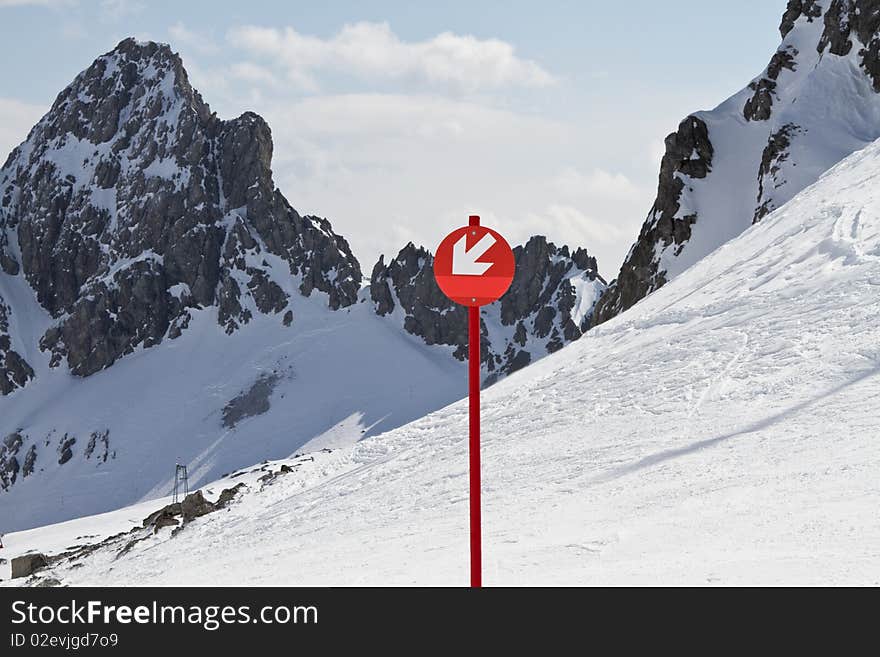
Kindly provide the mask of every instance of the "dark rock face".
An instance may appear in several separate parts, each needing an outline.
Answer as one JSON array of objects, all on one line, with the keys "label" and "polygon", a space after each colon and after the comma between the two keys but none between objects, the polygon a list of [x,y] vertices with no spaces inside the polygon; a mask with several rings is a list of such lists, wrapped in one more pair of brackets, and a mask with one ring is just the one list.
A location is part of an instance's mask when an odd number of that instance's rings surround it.
[{"label": "dark rock face", "polygon": [[169,504],[154,512],[142,520],[142,528],[152,527],[154,534],[164,527],[181,525],[181,520],[184,524],[194,519],[223,508],[232,502],[246,486],[242,482],[235,486],[222,491],[216,503],[211,503],[206,499],[201,491],[197,491],[186,496],[182,502]]},{"label": "dark rock face", "polygon": [[158,533],[158,531],[164,527],[173,526],[178,526],[181,522],[168,512],[161,513],[153,520],[152,525],[154,528],[154,533]]},{"label": "dark rock face", "polygon": [[170,504],[147,516],[142,523],[143,528],[153,527],[154,533],[167,526],[178,526],[181,521],[185,524],[196,518],[209,514],[229,503],[245,485],[241,484],[231,489],[226,489],[222,492],[217,504],[209,502],[200,490],[189,494],[179,503]]},{"label": "dark rock face", "polygon": [[186,496],[181,503],[181,514],[185,523],[195,518],[205,515],[214,511],[216,506],[205,499],[201,491],[197,491]]},{"label": "dark rock face", "polygon": [[[277,314],[288,310],[287,277],[296,276],[300,293],[307,296],[316,290],[327,294],[329,307],[336,309],[355,303],[362,275],[346,241],[334,233],[327,219],[299,215],[275,187],[271,174],[272,140],[268,124],[250,111],[229,122],[218,119],[190,85],[180,58],[166,46],[127,39],[84,71],[59,95],[49,113],[33,128],[26,142],[13,151],[0,173],[0,265],[9,276],[23,274],[43,307],[58,321],[42,336],[27,336],[52,353],[53,367],[66,360],[73,373],[87,377],[139,347],[149,347],[180,335],[188,326],[192,310],[217,305],[224,330],[234,332],[258,313]],[[33,377],[33,371],[9,345],[7,312],[0,299],[0,393],[7,394]],[[267,255],[280,257],[284,267],[269,265]]]},{"label": "dark rock face", "polygon": [[[542,236],[534,236],[523,246],[515,247],[516,273],[508,291],[500,300],[496,317],[489,314],[492,310],[483,310],[481,322],[481,364],[490,382],[499,376],[510,373],[580,337],[589,325],[594,300],[606,285],[598,273],[596,260],[582,248],[571,253],[567,246],[557,247]],[[421,338],[429,345],[439,344],[452,346],[454,356],[460,360],[467,359],[467,309],[450,301],[437,286],[433,273],[433,257],[431,252],[409,243],[386,265],[382,256],[372,271],[370,292],[377,314],[384,316],[400,309],[404,329]],[[488,322],[497,325],[498,330],[489,331]]]},{"label": "dark rock face", "polygon": [[[12,342],[9,330],[9,316],[12,310],[4,304],[2,296],[0,296],[0,395],[6,395],[18,388],[24,387],[34,376],[34,372],[30,365],[12,348]],[[0,245],[0,256],[2,256],[2,245]]]},{"label": "dark rock face", "polygon": [[[588,327],[592,310],[576,318],[572,315],[577,299],[577,289],[570,283],[572,273],[585,272],[585,280],[598,282],[604,287],[604,280],[599,276],[596,258],[588,255],[586,249],[578,248],[571,255],[567,246],[557,247],[541,236],[533,236],[525,245],[513,248],[517,265],[513,282],[500,301],[501,323],[506,326],[524,326],[528,318],[534,316],[532,325],[533,333],[539,338],[549,338],[546,346],[548,351],[555,351],[565,343],[578,339]],[[523,332],[519,331],[517,343],[523,346]]]},{"label": "dark rock face", "polygon": [[765,75],[755,82],[750,83],[749,88],[754,91],[754,95],[746,101],[743,111],[744,118],[749,121],[765,121],[770,118],[774,95],[779,75],[783,69],[795,71],[795,59],[798,53],[796,48],[788,46],[774,53]]},{"label": "dark rock face", "polygon": [[791,139],[801,130],[796,124],[787,123],[771,135],[766,146],[763,151],[758,176],[758,192],[757,203],[753,223],[757,222],[777,207],[771,198],[765,198],[765,189],[775,189],[786,183],[784,179],[779,178],[780,172],[780,164],[788,159],[790,152]]},{"label": "dark rock face", "polygon": [[282,377],[276,372],[261,374],[249,389],[242,392],[226,404],[222,413],[224,427],[234,428],[236,424],[245,418],[263,414],[269,411],[271,394]]},{"label": "dark rock face", "polygon": [[33,473],[37,458],[36,447],[35,445],[31,445],[26,455],[22,469],[22,473],[23,477],[26,477]]},{"label": "dark rock face", "polygon": [[[246,486],[244,483],[240,483],[230,488],[223,489],[214,506],[216,509],[220,509],[224,508],[232,502]],[[282,471],[285,466],[282,466]]]},{"label": "dark rock face", "polygon": [[109,429],[102,431],[95,431],[91,433],[84,453],[85,459],[90,459],[94,456],[98,462],[105,463],[111,455],[110,448]]},{"label": "dark rock face", "polygon": [[181,514],[181,503],[172,503],[152,513],[145,518],[142,523],[142,527],[146,528],[150,526],[156,526],[161,519],[171,518]]},{"label": "dark rock face", "polygon": [[[437,285],[433,275],[433,255],[423,248],[409,242],[386,267],[382,256],[373,268],[370,285],[370,293],[378,315],[386,316],[399,306],[405,311],[404,327],[409,333],[419,336],[429,345],[443,344],[455,347],[453,355],[461,361],[467,358],[467,309],[452,302],[445,296]],[[482,355],[484,363],[488,356]]]},{"label": "dark rock face", "polygon": [[674,243],[678,253],[690,237],[691,227],[697,219],[696,213],[691,212],[679,217],[680,201],[685,184],[683,177],[701,179],[710,173],[714,151],[705,122],[695,116],[689,116],[680,123],[677,132],[669,135],[665,141],[666,150],[662,159],[656,200],[635,244],[626,259],[617,280],[610,285],[598,303],[593,318],[593,325],[601,323],[627,309],[649,293],[666,283],[665,272],[661,271],[655,256],[656,245],[668,246]]},{"label": "dark rock face", "polygon": [[62,465],[68,462],[73,456],[72,447],[76,442],[76,438],[65,434],[58,448],[59,457],[58,464]]},{"label": "dark rock face", "polygon": [[853,39],[857,39],[860,46],[858,53],[860,64],[872,80],[875,92],[880,93],[880,33],[880,0],[832,0],[824,16],[824,31],[817,47],[818,52],[823,53],[827,50],[834,55],[843,56],[848,55],[854,46]]},{"label": "dark rock face", "polygon": [[17,432],[13,432],[5,437],[0,444],[0,488],[6,490],[16,482],[21,468],[18,458],[18,454],[23,444],[23,436]]},{"label": "dark rock face", "polygon": [[793,28],[795,23],[799,18],[804,17],[809,23],[821,16],[822,8],[817,4],[816,0],[789,0],[779,28],[782,38],[786,37]]},{"label": "dark rock face", "polygon": [[40,570],[48,567],[48,559],[43,553],[29,553],[12,559],[11,566],[11,575],[12,579],[27,577]]}]

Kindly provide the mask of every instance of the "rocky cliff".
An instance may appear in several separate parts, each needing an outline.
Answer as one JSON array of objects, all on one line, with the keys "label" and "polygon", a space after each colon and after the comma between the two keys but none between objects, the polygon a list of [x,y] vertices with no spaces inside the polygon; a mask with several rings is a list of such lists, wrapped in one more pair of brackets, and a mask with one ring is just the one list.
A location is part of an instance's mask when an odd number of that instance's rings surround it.
[{"label": "rocky cliff", "polygon": [[880,0],[789,0],[780,25],[781,44],[760,76],[715,109],[690,115],[666,138],[655,201],[617,277],[599,301],[592,323],[598,324],[622,312],[721,245],[777,209],[841,159],[880,137]]}]

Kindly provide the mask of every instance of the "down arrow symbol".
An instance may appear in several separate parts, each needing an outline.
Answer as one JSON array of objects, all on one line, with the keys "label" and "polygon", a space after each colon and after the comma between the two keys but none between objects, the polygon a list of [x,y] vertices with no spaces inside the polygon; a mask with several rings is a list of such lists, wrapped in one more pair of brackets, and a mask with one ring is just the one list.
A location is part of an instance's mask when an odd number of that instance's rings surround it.
[{"label": "down arrow symbol", "polygon": [[452,269],[452,275],[481,276],[495,263],[476,262],[497,242],[490,233],[486,233],[478,242],[469,249],[466,248],[467,234],[463,235],[453,246]]}]

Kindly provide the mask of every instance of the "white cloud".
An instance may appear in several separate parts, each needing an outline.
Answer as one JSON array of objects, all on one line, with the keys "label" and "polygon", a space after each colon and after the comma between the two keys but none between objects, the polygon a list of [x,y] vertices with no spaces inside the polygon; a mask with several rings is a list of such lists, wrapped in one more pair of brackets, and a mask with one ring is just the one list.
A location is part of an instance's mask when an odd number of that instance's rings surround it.
[{"label": "white cloud", "polygon": [[180,20],[176,23],[168,28],[168,32],[172,40],[172,45],[176,47],[183,46],[187,47],[200,54],[212,55],[219,52],[219,48],[215,42],[209,37],[201,33],[188,29]]},{"label": "white cloud", "polygon": [[[347,238],[366,268],[371,267],[380,253],[396,252],[410,239],[430,247],[445,225],[442,220],[464,204],[504,209],[521,203],[522,173],[538,181],[537,164],[531,161],[542,149],[560,147],[566,143],[566,131],[558,123],[505,110],[431,95],[375,94],[348,94],[335,96],[311,97],[295,102],[269,102],[250,106],[265,117],[272,129],[275,144],[273,166],[276,183],[299,212],[328,216],[336,229]],[[507,197],[503,205],[490,200]]]},{"label": "white cloud", "polygon": [[[187,72],[190,81],[194,88],[201,92],[205,100],[212,106],[218,101],[222,103],[226,98],[233,99],[239,99],[240,90],[234,90],[230,88],[231,79],[226,69],[222,67],[203,67],[198,61],[187,56],[186,53],[182,53],[184,67]],[[240,113],[246,107],[236,107],[232,110]],[[171,49],[177,49],[173,43]]]},{"label": "white cloud", "polygon": [[283,66],[289,80],[307,90],[315,90],[318,86],[315,74],[321,72],[336,72],[370,80],[410,81],[435,85],[448,85],[468,91],[507,86],[539,87],[552,84],[555,79],[535,62],[519,58],[510,44],[497,39],[484,39],[445,32],[425,41],[403,42],[386,23],[360,22],[344,26],[336,35],[328,39],[302,34],[290,27],[283,29],[248,26],[235,28],[228,33],[229,42],[251,53],[269,58]]},{"label": "white cloud", "polygon": [[298,130],[314,135],[353,138],[372,141],[377,139],[424,140],[438,140],[445,145],[449,139],[461,138],[476,147],[482,142],[493,142],[522,135],[517,131],[529,130],[533,139],[547,138],[561,140],[565,135],[565,129],[562,125],[546,119],[524,115],[471,102],[448,99],[440,96],[420,95],[364,93],[310,97],[286,106],[288,121]]},{"label": "white cloud", "polygon": [[597,168],[592,169],[588,174],[573,168],[567,168],[554,179],[553,184],[560,194],[569,198],[600,198],[616,200],[628,199],[639,192],[636,187],[625,175],[619,173],[613,173]]},{"label": "white cloud", "polygon": [[18,145],[25,140],[29,131],[48,109],[48,107],[26,103],[15,99],[5,98],[0,97],[0,166],[5,162],[7,155]]},{"label": "white cloud", "polygon": [[282,83],[272,71],[262,66],[249,62],[240,62],[231,66],[229,70],[230,74],[236,78],[253,84],[257,84],[277,88],[281,87]]},{"label": "white cloud", "polygon": [[542,213],[529,213],[524,223],[532,232],[541,233],[541,229],[550,228],[552,234],[558,235],[565,241],[575,246],[581,245],[588,246],[590,251],[595,251],[597,247],[616,244],[623,240],[633,240],[635,236],[632,231],[616,224],[613,219],[606,217],[600,219],[585,213],[574,206],[551,204]]}]

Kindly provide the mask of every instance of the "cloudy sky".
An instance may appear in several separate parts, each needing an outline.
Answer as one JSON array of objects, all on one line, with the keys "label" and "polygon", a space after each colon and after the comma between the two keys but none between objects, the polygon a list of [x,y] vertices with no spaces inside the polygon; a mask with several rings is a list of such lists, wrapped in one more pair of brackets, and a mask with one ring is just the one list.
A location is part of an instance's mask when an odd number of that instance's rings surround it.
[{"label": "cloudy sky", "polygon": [[393,255],[409,240],[433,249],[448,230],[466,222],[467,214],[478,213],[515,243],[542,233],[558,243],[583,246],[598,257],[601,272],[614,277],[653,200],[663,139],[689,111],[712,108],[758,75],[779,43],[778,25],[786,0],[673,0],[583,1],[311,2],[271,1],[0,0],[0,37],[5,55],[0,62],[0,159],[19,143],[71,78],[127,35],[169,43],[181,54],[192,81],[212,108],[225,119],[250,109],[263,115],[273,129],[275,182],[300,212],[326,216],[351,243],[367,274],[380,253]]}]

